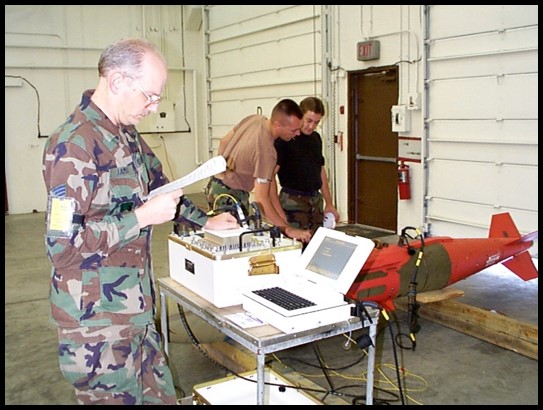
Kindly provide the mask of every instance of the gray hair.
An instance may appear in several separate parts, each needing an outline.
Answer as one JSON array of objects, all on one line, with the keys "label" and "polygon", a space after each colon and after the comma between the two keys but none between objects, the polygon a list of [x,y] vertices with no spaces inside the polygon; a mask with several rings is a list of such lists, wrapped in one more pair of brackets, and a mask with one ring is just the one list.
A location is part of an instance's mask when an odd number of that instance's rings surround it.
[{"label": "gray hair", "polygon": [[163,61],[165,66],[167,66],[165,58],[155,44],[143,38],[126,38],[118,41],[105,48],[100,57],[98,64],[99,77],[105,77],[111,71],[115,69],[120,69],[129,76],[136,78],[141,71],[144,58],[147,53],[153,53]]}]

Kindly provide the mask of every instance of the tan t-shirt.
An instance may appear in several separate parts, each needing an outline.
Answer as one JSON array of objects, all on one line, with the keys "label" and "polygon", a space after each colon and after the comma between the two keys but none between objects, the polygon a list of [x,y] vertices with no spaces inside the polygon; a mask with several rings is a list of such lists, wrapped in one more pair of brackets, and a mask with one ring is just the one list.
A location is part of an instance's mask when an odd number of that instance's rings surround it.
[{"label": "tan t-shirt", "polygon": [[233,128],[234,134],[224,151],[218,153],[225,157],[228,167],[222,179],[225,184],[233,189],[240,189],[249,192],[253,190],[254,186],[255,178],[259,178],[271,180],[277,160],[277,154],[274,145],[274,139],[270,131],[268,119],[264,116],[258,114],[254,114],[244,118]]}]

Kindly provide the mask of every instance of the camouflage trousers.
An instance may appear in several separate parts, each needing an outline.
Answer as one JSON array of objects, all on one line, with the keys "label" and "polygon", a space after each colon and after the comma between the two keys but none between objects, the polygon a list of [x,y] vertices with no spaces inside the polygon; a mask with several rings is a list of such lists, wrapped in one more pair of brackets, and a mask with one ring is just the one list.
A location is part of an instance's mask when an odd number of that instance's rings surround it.
[{"label": "camouflage trousers", "polygon": [[249,217],[249,192],[237,189],[233,189],[224,184],[219,178],[212,177],[206,187],[205,192],[208,204],[210,210],[214,210],[226,206],[232,206],[236,201],[239,202],[246,217]]},{"label": "camouflage trousers", "polygon": [[286,190],[281,190],[279,197],[282,208],[286,214],[287,220],[292,227],[311,230],[313,234],[319,227],[323,225],[323,215],[324,201],[321,193],[317,192],[312,195],[304,195],[284,192]]},{"label": "camouflage trousers", "polygon": [[73,385],[79,404],[90,405],[98,404],[111,405],[131,405],[176,404],[176,395],[172,375],[162,350],[161,338],[154,325],[144,327],[114,326],[95,328],[86,327],[71,329],[59,328],[58,335],[59,339],[58,350],[60,368],[65,378]]}]

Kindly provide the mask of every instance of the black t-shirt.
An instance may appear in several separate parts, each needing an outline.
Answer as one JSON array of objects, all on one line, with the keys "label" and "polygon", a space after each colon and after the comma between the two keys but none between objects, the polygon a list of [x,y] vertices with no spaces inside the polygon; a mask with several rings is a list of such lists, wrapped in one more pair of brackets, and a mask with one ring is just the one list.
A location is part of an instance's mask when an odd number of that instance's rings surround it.
[{"label": "black t-shirt", "polygon": [[321,174],[321,169],[325,162],[322,153],[322,140],[319,132],[314,132],[310,135],[301,134],[290,141],[284,141],[279,138],[275,140],[275,147],[278,155],[277,162],[280,167],[278,175],[281,186],[284,187],[306,192],[319,191],[322,185]]}]

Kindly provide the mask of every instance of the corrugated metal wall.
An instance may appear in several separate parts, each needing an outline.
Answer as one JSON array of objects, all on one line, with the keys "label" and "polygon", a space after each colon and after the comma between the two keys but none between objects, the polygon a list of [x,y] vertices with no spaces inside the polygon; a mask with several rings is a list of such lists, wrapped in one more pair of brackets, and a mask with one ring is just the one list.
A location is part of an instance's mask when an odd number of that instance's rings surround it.
[{"label": "corrugated metal wall", "polygon": [[510,211],[520,231],[525,233],[537,229],[538,209],[538,153],[538,23],[537,6],[451,6],[427,6],[426,23],[426,83],[427,191],[426,195],[427,219],[432,235],[465,236],[485,236],[492,214]]},{"label": "corrugated metal wall", "polygon": [[[399,207],[398,222],[402,226],[427,222],[432,234],[465,237],[486,236],[491,214],[510,211],[522,234],[530,232],[538,227],[538,136],[538,5],[444,6],[393,5],[389,6],[285,5],[233,6],[204,6],[182,6],[189,11],[185,27],[181,6],[6,6],[6,75],[24,76],[39,90],[42,114],[41,133],[49,133],[79,101],[81,91],[96,84],[96,60],[103,46],[118,38],[133,35],[147,36],[158,43],[171,61],[171,72],[162,109],[175,105],[177,133],[152,143],[159,156],[171,151],[171,158],[162,158],[175,178],[185,174],[216,149],[219,139],[242,118],[259,110],[266,116],[279,99],[289,97],[298,101],[308,95],[317,95],[330,104],[320,132],[328,149],[334,132],[345,131],[349,112],[345,72],[402,62],[399,104],[406,104],[407,94],[421,95],[424,120],[420,110],[413,111],[410,136],[423,137],[426,157],[424,179],[420,168],[413,167],[413,184],[419,193],[423,185],[426,193]],[[44,139],[36,138],[35,114],[40,109],[33,89],[23,81],[6,77],[6,174],[11,211],[17,213],[43,209],[45,196],[39,170]],[[346,209],[346,153],[328,150],[327,165],[338,163],[337,186],[338,206]],[[356,61],[356,42],[369,38],[381,41],[381,58],[368,62]],[[28,158],[28,166],[21,173],[16,158]],[[424,73],[419,73],[419,50],[423,50]],[[344,106],[346,115],[339,115],[338,106]],[[335,190],[335,172],[329,172]],[[184,132],[187,121],[192,132]],[[419,79],[425,77],[425,90]]]},{"label": "corrugated metal wall", "polygon": [[[252,6],[215,5],[205,7],[205,25],[207,70],[206,74],[210,147],[216,151],[220,138],[245,116],[259,112],[268,117],[274,105],[282,98],[291,98],[298,101],[309,95],[320,96],[321,88],[320,6],[263,5],[258,7]],[[306,51],[300,53],[300,48]]]},{"label": "corrugated metal wall", "polygon": [[[538,209],[537,198],[537,127],[538,33],[537,6],[438,6],[425,6],[424,41],[419,47],[424,48],[425,90],[410,90],[423,96],[424,118],[424,154],[426,158],[424,178],[424,205],[425,222],[430,234],[463,237],[478,237],[487,235],[491,214],[510,211],[522,234],[536,229]],[[215,150],[221,137],[242,117],[260,111],[267,116],[278,99],[287,97],[299,100],[307,95],[321,95],[329,86],[342,87],[344,83],[330,84],[322,71],[325,58],[321,43],[326,41],[325,31],[336,22],[327,22],[320,6],[278,6],[206,6],[205,14],[207,53],[208,117],[210,146]],[[373,31],[380,32],[377,19],[371,22]],[[343,45],[337,40],[330,47],[339,51]],[[345,36],[353,27],[338,27]],[[331,123],[338,118],[327,117],[325,122]]]}]

